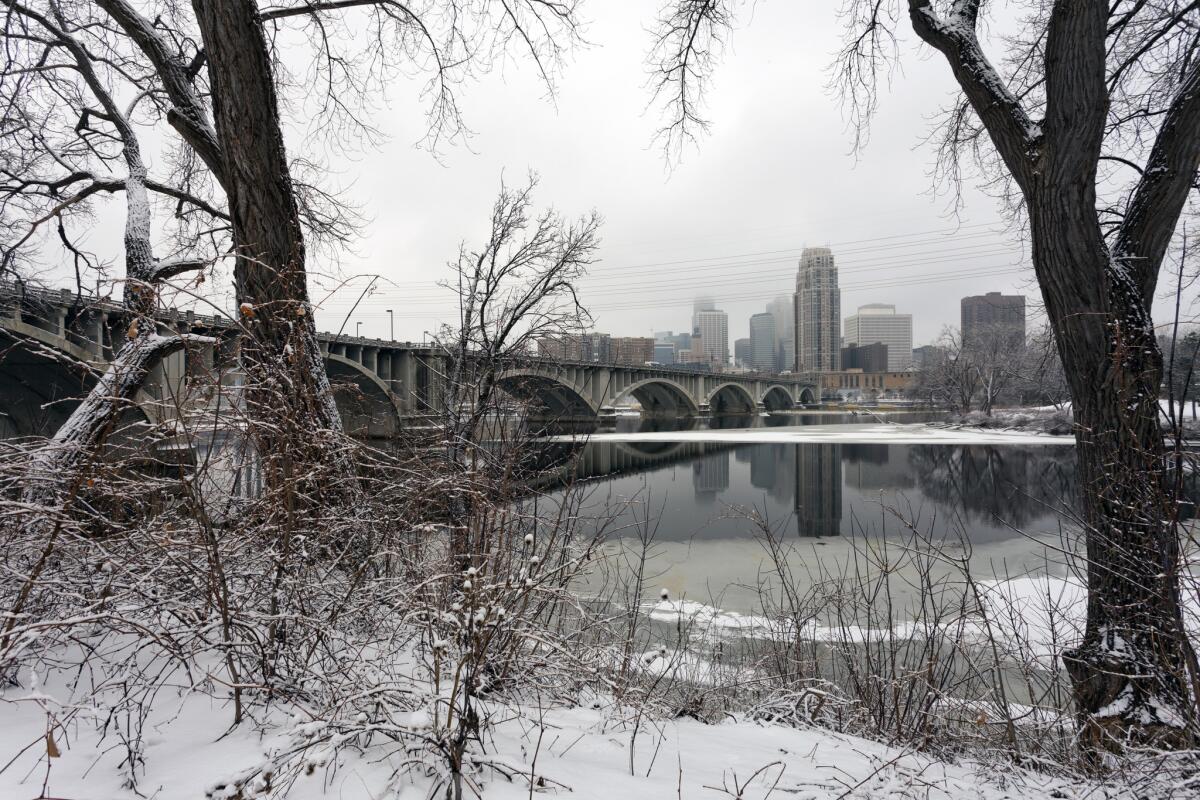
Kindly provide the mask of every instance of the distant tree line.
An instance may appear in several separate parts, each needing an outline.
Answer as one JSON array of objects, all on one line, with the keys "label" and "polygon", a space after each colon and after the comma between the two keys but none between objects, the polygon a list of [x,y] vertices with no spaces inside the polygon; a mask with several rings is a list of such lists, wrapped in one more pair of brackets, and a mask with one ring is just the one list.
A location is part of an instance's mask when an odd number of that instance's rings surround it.
[{"label": "distant tree line", "polygon": [[962,413],[980,411],[990,416],[995,408],[1007,405],[1046,405],[1062,408],[1070,399],[1069,389],[1051,329],[1045,326],[1036,329],[1023,341],[1013,341],[1010,327],[1001,325],[994,330],[985,328],[966,340],[958,329],[947,328],[916,372],[911,392],[913,397]]},{"label": "distant tree line", "polygon": [[[1008,406],[1051,406],[1064,409],[1072,397],[1052,333],[1048,326],[1041,326],[1030,333],[1022,345],[1014,345],[1004,330],[986,331],[965,342],[958,328],[946,328],[922,364],[916,368],[910,396],[963,414],[978,411],[990,416],[996,408]],[[1192,328],[1173,334],[1160,334],[1157,341],[1164,355],[1164,377],[1161,394],[1168,416],[1179,418],[1187,411],[1194,417],[1200,405],[1200,329]]]}]

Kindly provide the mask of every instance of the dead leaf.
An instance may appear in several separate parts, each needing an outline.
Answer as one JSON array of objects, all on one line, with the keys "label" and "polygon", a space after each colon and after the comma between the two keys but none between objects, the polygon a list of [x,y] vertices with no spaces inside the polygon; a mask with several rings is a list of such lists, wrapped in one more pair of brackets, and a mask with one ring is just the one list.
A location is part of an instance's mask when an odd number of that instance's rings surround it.
[{"label": "dead leaf", "polygon": [[61,753],[53,737],[53,733],[51,731],[47,731],[46,736],[46,751],[49,758],[57,758],[61,757]]}]

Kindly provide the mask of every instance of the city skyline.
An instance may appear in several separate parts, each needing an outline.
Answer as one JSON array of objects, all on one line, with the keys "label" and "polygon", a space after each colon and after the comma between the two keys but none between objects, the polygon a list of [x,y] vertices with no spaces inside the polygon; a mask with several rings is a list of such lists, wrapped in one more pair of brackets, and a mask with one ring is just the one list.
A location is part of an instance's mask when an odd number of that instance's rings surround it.
[{"label": "city skyline", "polygon": [[[535,74],[488,75],[462,95],[473,133],[468,143],[447,143],[435,158],[419,147],[420,83],[397,76],[392,104],[374,120],[380,144],[322,156],[334,181],[362,216],[362,228],[339,256],[313,252],[312,295],[323,330],[361,329],[364,336],[420,341],[456,318],[453,292],[438,286],[462,244],[480,241],[500,180],[517,183],[530,168],[541,175],[541,197],[569,218],[595,209],[605,216],[600,249],[579,291],[595,328],[648,337],[654,327],[687,330],[693,282],[720,296],[733,331],[779,292],[790,291],[790,274],[804,246],[826,246],[843,253],[845,307],[885,301],[914,311],[914,345],[934,342],[946,326],[957,326],[959,298],[983,290],[1027,296],[1030,319],[1039,318],[1041,298],[1028,265],[1028,245],[1018,227],[1010,226],[994,199],[968,182],[957,206],[931,190],[932,147],[921,144],[928,130],[927,110],[956,88],[953,78],[929,59],[908,58],[902,85],[882,99],[876,124],[890,133],[855,155],[847,151],[840,106],[818,81],[782,98],[760,84],[763,71],[816,74],[827,66],[825,46],[840,30],[836,8],[769,4],[755,10],[756,23],[740,31],[707,104],[716,123],[702,147],[685,151],[681,162],[664,164],[661,152],[650,146],[657,123],[645,113],[645,96],[615,89],[644,82],[645,28],[654,13],[632,0],[616,0],[591,9],[590,37],[604,45],[577,52],[551,104]],[[90,245],[100,257],[119,264],[123,219],[118,208],[99,208]],[[227,274],[205,281],[218,310],[231,311]],[[71,282],[69,259],[45,263],[45,283]],[[894,284],[883,297],[867,280],[879,276]],[[920,55],[915,41],[904,41],[900,49]],[[397,192],[396,186],[421,185],[423,192]],[[213,313],[211,305],[192,302],[198,312]],[[186,309],[192,298],[182,294],[174,301]],[[1158,317],[1167,312],[1162,298],[1157,298]]]}]

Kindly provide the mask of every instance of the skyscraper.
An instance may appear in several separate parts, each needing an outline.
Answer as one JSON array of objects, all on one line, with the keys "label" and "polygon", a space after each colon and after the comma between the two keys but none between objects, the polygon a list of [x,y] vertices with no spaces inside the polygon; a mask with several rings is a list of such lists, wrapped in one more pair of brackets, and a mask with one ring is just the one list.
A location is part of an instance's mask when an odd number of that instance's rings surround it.
[{"label": "skyscraper", "polygon": [[961,300],[961,332],[963,346],[970,346],[979,336],[1003,336],[1012,347],[1020,347],[1024,345],[1026,332],[1025,309],[1025,298],[1021,295],[1003,295],[998,292],[990,292],[984,295],[966,297]]},{"label": "skyscraper", "polygon": [[844,325],[843,340],[846,347],[870,345],[879,342],[887,346],[887,372],[900,372],[909,370],[912,365],[912,316],[908,314],[897,314],[894,305],[876,303],[860,306],[856,314],[846,318]]},{"label": "skyscraper", "polygon": [[703,311],[711,311],[716,309],[715,302],[711,296],[702,295],[696,297],[693,302],[692,329],[693,334],[698,332],[698,320],[699,314]]},{"label": "skyscraper", "polygon": [[729,357],[728,318],[726,312],[714,309],[705,309],[696,312],[696,327],[700,336],[705,356],[711,363],[723,366],[728,365]]},{"label": "skyscraper", "polygon": [[752,357],[751,338],[739,338],[734,341],[734,363],[740,366],[750,366]]},{"label": "skyscraper", "polygon": [[838,370],[840,365],[840,293],[835,258],[829,248],[805,248],[801,255],[794,298],[796,371],[821,372]]},{"label": "skyscraper", "polygon": [[778,370],[792,370],[795,366],[795,310],[792,297],[785,295],[781,295],[768,304],[767,309],[775,318],[777,349],[776,361]]},{"label": "skyscraper", "polygon": [[771,372],[777,371],[777,344],[775,316],[769,312],[753,314],[749,319],[750,345],[749,366],[758,371]]}]

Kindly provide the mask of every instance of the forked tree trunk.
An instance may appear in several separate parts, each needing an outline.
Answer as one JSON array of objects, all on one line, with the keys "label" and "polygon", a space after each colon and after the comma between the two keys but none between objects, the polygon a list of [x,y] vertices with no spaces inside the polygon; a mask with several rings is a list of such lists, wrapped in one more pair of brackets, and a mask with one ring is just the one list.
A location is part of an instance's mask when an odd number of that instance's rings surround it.
[{"label": "forked tree trunk", "polygon": [[293,475],[325,475],[341,481],[352,469],[338,439],[342,426],[321,354],[307,288],[304,240],[284,145],[270,55],[254,0],[194,0],[193,5],[203,38],[212,86],[214,117],[222,155],[223,178],[233,227],[236,296],[248,334],[242,347],[242,363],[247,385],[244,398],[268,489],[278,489]]},{"label": "forked tree trunk", "polygon": [[985,56],[975,33],[980,2],[961,0],[935,11],[931,0],[909,0],[910,21],[920,38],[943,53],[963,91],[1024,198],[1030,222],[1034,266],[1072,393],[1088,564],[1087,619],[1083,641],[1063,657],[1071,678],[1083,744],[1091,750],[1119,750],[1129,741],[1169,747],[1189,746],[1196,736],[1195,703],[1188,686],[1195,660],[1181,620],[1176,505],[1167,483],[1158,407],[1162,362],[1150,315],[1159,268],[1200,164],[1200,62],[1182,63],[1181,84],[1157,122],[1158,131],[1139,181],[1128,196],[1121,221],[1109,242],[1102,234],[1097,207],[1097,176],[1108,120],[1108,4],[1100,0],[1054,0],[1044,45],[1044,116],[1035,122]]},{"label": "forked tree trunk", "polygon": [[1073,206],[1061,191],[1035,195],[1030,204],[1034,260],[1072,393],[1088,571],[1087,618],[1083,641],[1064,656],[1080,718],[1081,734],[1089,749],[1114,749],[1131,734],[1142,743],[1173,746],[1186,744],[1192,724],[1188,674],[1191,651],[1182,622],[1178,576],[1179,550],[1175,502],[1166,479],[1164,444],[1158,405],[1163,363],[1148,310],[1137,288],[1104,242],[1093,211]]}]

